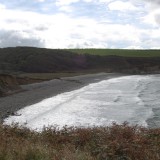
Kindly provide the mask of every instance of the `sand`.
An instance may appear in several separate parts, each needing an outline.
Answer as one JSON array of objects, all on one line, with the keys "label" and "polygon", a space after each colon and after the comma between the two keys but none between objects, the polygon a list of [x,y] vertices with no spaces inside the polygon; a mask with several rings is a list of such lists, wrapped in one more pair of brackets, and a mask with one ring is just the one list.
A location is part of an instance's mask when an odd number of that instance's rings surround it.
[{"label": "sand", "polygon": [[97,74],[90,74],[72,77],[68,77],[57,79],[52,80],[39,83],[37,83],[26,85],[20,86],[25,90],[22,92],[18,93],[5,97],[1,97],[0,100],[0,121],[2,122],[4,118],[5,118],[10,115],[16,114],[16,111],[27,106],[37,103],[44,99],[52,97],[62,93],[67,92],[78,89],[91,83],[95,83],[103,80],[107,80],[108,79],[117,77],[122,76],[122,74],[114,73],[99,73]]}]

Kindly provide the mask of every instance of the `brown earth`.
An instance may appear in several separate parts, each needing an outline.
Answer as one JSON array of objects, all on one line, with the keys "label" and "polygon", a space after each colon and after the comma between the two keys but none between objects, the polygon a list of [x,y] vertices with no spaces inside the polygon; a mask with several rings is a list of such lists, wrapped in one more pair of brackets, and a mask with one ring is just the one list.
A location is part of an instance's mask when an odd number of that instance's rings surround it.
[{"label": "brown earth", "polygon": [[15,93],[16,92],[22,91],[21,90],[21,88],[18,83],[16,77],[8,74],[0,74],[0,96],[4,96]]}]

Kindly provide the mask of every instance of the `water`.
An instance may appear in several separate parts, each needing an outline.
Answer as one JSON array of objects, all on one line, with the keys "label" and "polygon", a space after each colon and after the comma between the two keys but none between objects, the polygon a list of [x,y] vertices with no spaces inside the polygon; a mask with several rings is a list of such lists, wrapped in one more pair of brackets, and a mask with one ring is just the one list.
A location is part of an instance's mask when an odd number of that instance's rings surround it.
[{"label": "water", "polygon": [[136,124],[148,127],[160,127],[160,75],[136,75],[132,76],[126,76],[102,81],[97,83],[91,84],[80,89],[73,91],[61,94],[51,98],[46,99],[38,103],[20,110],[16,113],[20,116],[12,116],[6,119],[5,120],[5,124],[9,124],[18,122],[19,124],[24,125],[32,129],[41,129],[45,126],[53,125],[57,125],[61,127],[65,125],[70,126],[80,126],[84,127],[93,126],[106,126],[110,125],[114,122],[120,124],[126,121],[132,125],[136,125]]}]

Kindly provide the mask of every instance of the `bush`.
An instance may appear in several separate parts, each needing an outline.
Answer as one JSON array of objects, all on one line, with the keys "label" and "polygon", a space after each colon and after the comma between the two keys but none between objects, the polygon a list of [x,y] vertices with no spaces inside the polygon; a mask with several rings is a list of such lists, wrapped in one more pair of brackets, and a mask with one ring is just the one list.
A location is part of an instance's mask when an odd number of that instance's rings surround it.
[{"label": "bush", "polygon": [[19,127],[18,125],[10,126],[0,126],[0,160],[59,160],[107,160],[160,160],[160,129],[149,129],[138,126],[130,126],[126,123],[125,123],[121,125],[114,124],[109,127],[80,128],[76,128],[72,127],[69,128],[65,127],[60,130],[56,127],[46,128],[40,133],[33,131],[23,127]]}]

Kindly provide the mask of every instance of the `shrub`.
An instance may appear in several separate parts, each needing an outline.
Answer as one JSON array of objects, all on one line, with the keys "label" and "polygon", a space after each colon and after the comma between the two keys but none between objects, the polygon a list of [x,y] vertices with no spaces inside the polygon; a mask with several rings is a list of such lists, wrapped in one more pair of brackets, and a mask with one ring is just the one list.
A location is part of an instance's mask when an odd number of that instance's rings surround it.
[{"label": "shrub", "polygon": [[160,160],[160,129],[149,129],[138,126],[130,126],[126,123],[120,125],[114,124],[109,127],[80,128],[76,128],[72,127],[68,128],[66,126],[60,130],[55,127],[46,128],[40,133],[39,133],[17,125],[11,126],[6,126],[0,125],[0,160],[59,160],[110,160]]}]

